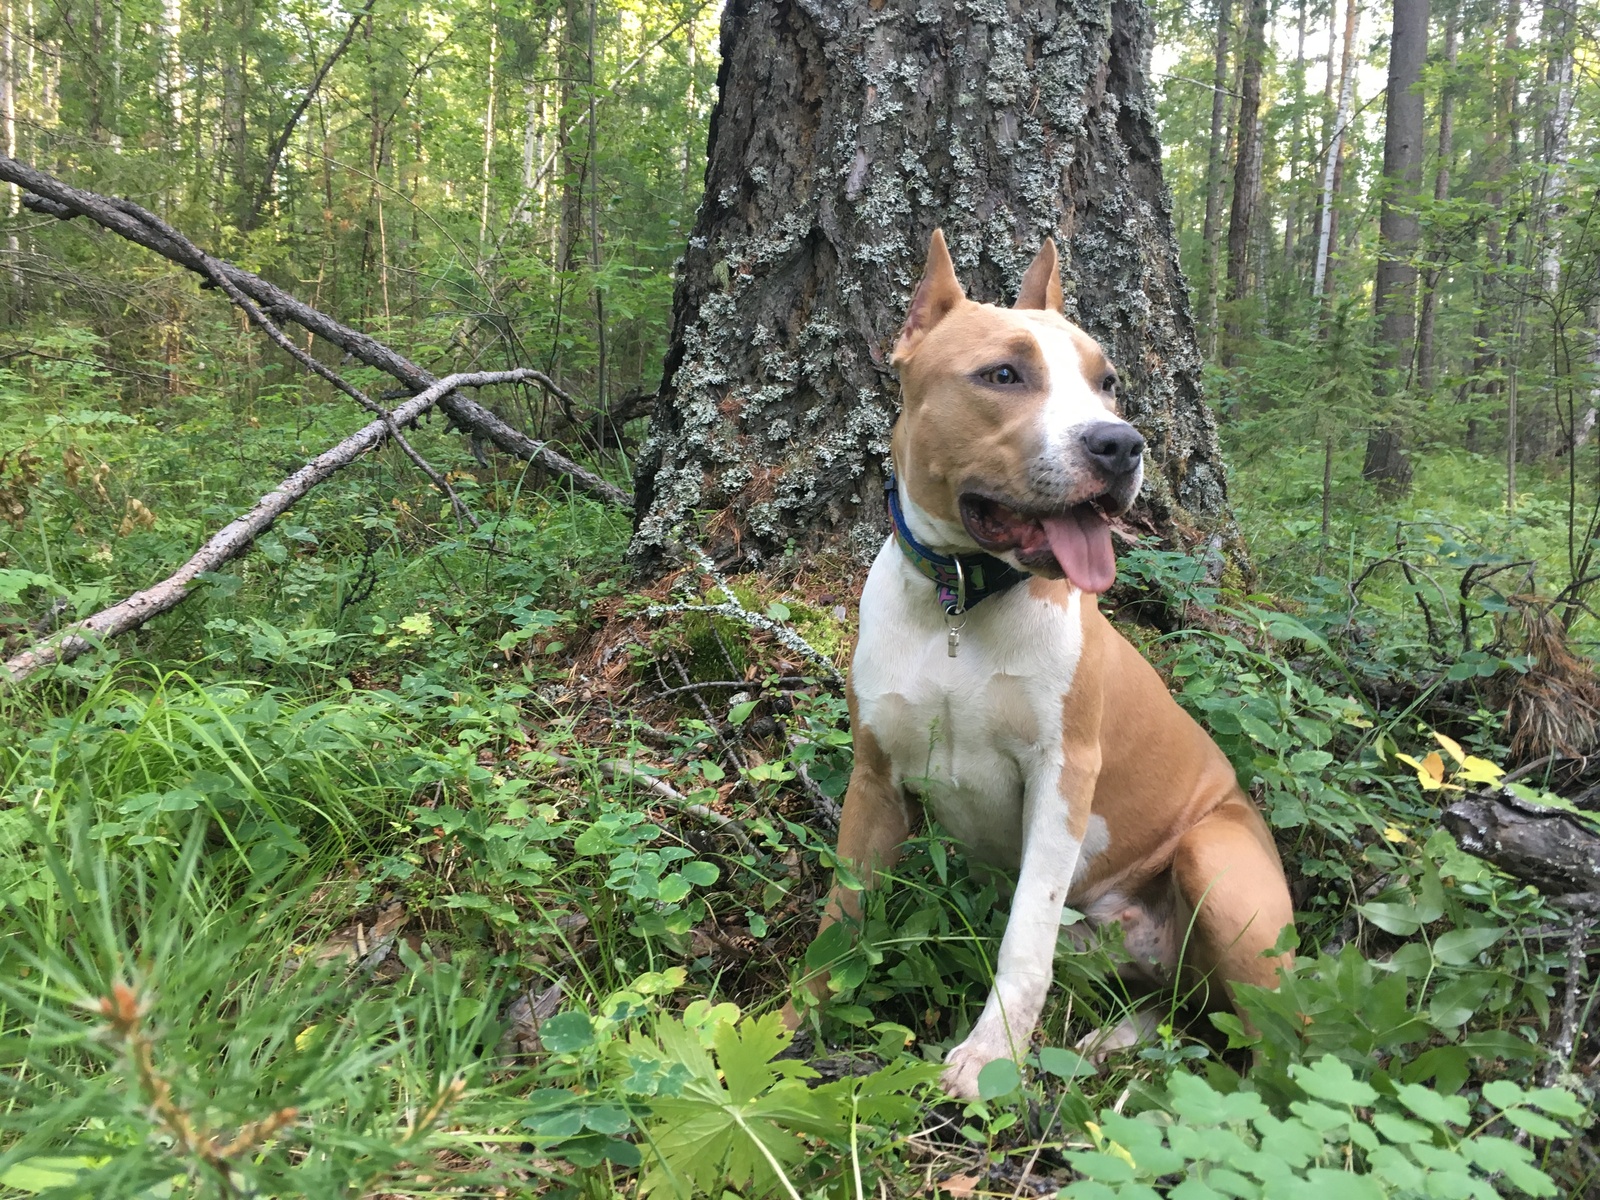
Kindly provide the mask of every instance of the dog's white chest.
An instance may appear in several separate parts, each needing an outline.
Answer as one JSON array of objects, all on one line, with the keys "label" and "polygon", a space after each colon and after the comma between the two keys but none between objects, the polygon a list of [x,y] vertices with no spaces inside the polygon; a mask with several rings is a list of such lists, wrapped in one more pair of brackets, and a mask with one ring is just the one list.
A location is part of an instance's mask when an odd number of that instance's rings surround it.
[{"label": "dog's white chest", "polygon": [[910,566],[892,539],[876,559],[862,597],[860,635],[850,676],[860,717],[890,760],[894,782],[921,796],[944,828],[980,860],[1002,867],[1016,867],[1021,852],[1024,796],[1030,792],[1052,803],[1063,758],[1063,708],[1083,645],[1078,593],[1065,606],[1035,597],[1025,583],[984,601],[967,615],[958,657],[948,656],[949,623],[935,597],[933,585]]}]

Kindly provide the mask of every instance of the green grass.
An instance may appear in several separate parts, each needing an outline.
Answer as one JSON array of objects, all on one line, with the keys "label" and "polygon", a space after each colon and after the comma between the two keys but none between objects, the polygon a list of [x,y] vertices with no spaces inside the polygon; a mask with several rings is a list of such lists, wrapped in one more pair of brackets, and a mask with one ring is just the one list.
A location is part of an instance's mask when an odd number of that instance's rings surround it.
[{"label": "green grass", "polygon": [[[800,773],[837,798],[851,763],[843,700],[825,688],[657,699],[656,664],[716,680],[745,665],[775,670],[774,646],[736,622],[646,621],[621,572],[627,521],[585,500],[533,490],[517,469],[481,470],[449,435],[423,429],[418,448],[457,472],[484,529],[460,531],[402,462],[381,454],[330,484],[176,613],[0,702],[0,1195],[131,1196],[925,1195],[929,1177],[970,1176],[1006,1196],[1028,1162],[1084,1196],[1136,1195],[1172,1170],[1237,1194],[1491,1194],[1512,1178],[1534,1193],[1580,1195],[1594,1180],[1568,1130],[1582,1126],[1586,1092],[1538,1093],[1547,1031],[1567,992],[1565,925],[1538,895],[1458,852],[1399,752],[1418,757],[1436,746],[1414,714],[1383,717],[1359,694],[1361,681],[1446,669],[1461,653],[1432,645],[1398,566],[1375,570],[1352,610],[1346,585],[1392,545],[1395,518],[1417,522],[1418,567],[1437,572],[1560,548],[1560,480],[1534,474],[1517,523],[1498,515],[1493,464],[1455,453],[1420,457],[1414,497],[1388,510],[1363,493],[1342,458],[1331,546],[1306,550],[1322,476],[1315,451],[1234,449],[1234,491],[1268,602],[1209,589],[1197,561],[1141,550],[1122,565],[1156,594],[1212,609],[1217,627],[1141,639],[1262,800],[1298,884],[1302,963],[1285,992],[1251,998],[1258,1034],[1166,1010],[1160,1041],[1097,1070],[1061,1049],[1135,1002],[1115,976],[1116,944],[1062,954],[1040,1054],[985,1074],[985,1097],[924,1130],[934,1062],[963,1036],[983,1001],[1004,921],[1004,902],[936,829],[920,839],[869,907],[861,938],[808,945],[832,856]],[[15,635],[60,596],[77,613],[151,582],[291,465],[359,418],[290,388],[242,413],[197,397],[174,420],[127,422],[93,377],[69,387],[13,379],[7,438],[40,456],[24,519],[0,538],[3,615]],[[814,1032],[861,1069],[814,1089],[768,1020],[793,978],[831,961],[838,993],[814,1014]],[[817,646],[850,644],[829,606],[758,578],[740,583],[742,604],[788,617]],[[1501,754],[1494,712],[1449,731],[1484,756]],[[677,800],[603,763],[620,758],[671,785]],[[535,1030],[515,1002],[553,996],[555,1015]],[[156,513],[154,528],[121,527],[132,497]],[[1498,615],[1486,592],[1470,614],[1485,635]],[[1505,1138],[1524,1129],[1537,1159]]]}]

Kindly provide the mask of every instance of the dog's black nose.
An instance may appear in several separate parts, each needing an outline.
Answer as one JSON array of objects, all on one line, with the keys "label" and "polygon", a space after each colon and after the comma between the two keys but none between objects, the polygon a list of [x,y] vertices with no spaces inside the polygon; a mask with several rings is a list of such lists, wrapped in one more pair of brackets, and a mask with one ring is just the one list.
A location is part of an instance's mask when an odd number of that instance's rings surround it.
[{"label": "dog's black nose", "polygon": [[1146,441],[1130,424],[1106,421],[1091,426],[1082,433],[1081,440],[1091,461],[1109,477],[1115,478],[1129,474],[1139,466]]}]

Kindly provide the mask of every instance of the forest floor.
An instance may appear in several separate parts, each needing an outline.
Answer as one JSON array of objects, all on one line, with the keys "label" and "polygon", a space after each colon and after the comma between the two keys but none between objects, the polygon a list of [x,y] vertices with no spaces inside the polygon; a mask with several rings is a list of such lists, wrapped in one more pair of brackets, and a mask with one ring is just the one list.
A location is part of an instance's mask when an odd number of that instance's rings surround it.
[{"label": "forest floor", "polygon": [[[8,1100],[0,1120],[0,1193],[115,1196],[739,1195],[1153,1196],[1276,1195],[1592,1195],[1600,1159],[1585,1129],[1595,1092],[1593,926],[1461,850],[1439,826],[1440,797],[1493,782],[1514,761],[1503,712],[1541,667],[1525,560],[1556,561],[1565,535],[1565,480],[1535,473],[1512,521],[1495,504],[1496,464],[1444,449],[1425,456],[1404,506],[1380,506],[1341,461],[1333,537],[1320,544],[1321,448],[1233,449],[1235,496],[1258,576],[1249,595],[1212,587],[1201,561],[1142,545],[1121,558],[1120,616],[1185,706],[1210,728],[1268,814],[1294,884],[1301,957],[1282,990],[1244,998],[1258,1031],[1169,1008],[1156,1043],[1096,1065],[1063,1048],[1134,1003],[1115,976],[1116,946],[1063,952],[1039,1047],[1024,1066],[986,1070],[982,1101],[939,1104],[930,1084],[986,994],[1005,909],[936,827],[924,831],[869,911],[860,941],[812,940],[851,749],[839,671],[852,645],[858,564],[810,561],[728,581],[691,566],[641,589],[624,570],[628,518],[425,428],[416,440],[483,520],[473,532],[395,454],[375,454],[317,492],[172,616],[4,698],[0,876],[7,968],[0,977]],[[196,542],[360,417],[294,386],[263,387],[248,405],[225,380],[152,418],[122,413],[96,372],[66,366],[54,376],[4,373],[11,520],[0,565],[9,647],[163,576]],[[837,989],[791,1049],[774,1013],[801,974],[829,963]],[[1527,805],[1594,793],[1595,775],[1556,756],[1514,786]],[[1577,622],[1569,643],[1583,652],[1595,626]]]}]

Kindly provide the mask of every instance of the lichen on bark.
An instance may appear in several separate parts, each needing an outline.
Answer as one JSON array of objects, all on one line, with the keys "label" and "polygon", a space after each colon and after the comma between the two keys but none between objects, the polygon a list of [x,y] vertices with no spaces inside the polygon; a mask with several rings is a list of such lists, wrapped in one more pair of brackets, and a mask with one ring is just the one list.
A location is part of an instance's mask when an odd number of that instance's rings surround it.
[{"label": "lichen on bark", "polygon": [[705,196],[681,267],[663,386],[637,476],[635,557],[645,567],[704,514],[714,514],[712,556],[755,563],[787,549],[832,545],[870,556],[882,538],[881,469],[899,397],[888,359],[933,227],[943,227],[969,296],[1007,303],[1044,236],[1055,236],[1062,251],[1068,314],[1106,345],[1126,381],[1124,409],[1151,442],[1153,463],[1140,512],[1146,524],[1181,544],[1229,523],[1226,487],[1212,419],[1201,398],[1198,351],[1177,261],[1147,79],[1150,15],[1137,0],[729,0],[723,15],[719,100],[712,121]]}]

